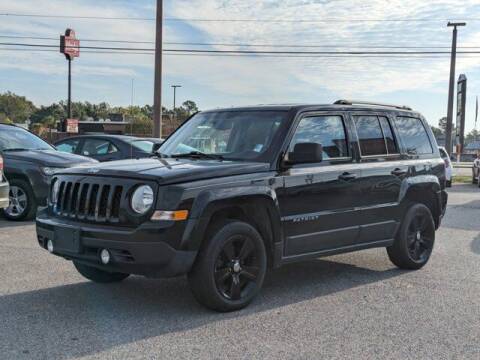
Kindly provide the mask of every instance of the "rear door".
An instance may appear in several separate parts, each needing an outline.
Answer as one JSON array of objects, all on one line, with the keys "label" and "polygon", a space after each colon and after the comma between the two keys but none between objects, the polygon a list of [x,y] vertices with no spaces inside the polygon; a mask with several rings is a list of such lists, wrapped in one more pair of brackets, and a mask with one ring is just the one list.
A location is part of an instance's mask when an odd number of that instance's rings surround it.
[{"label": "rear door", "polygon": [[375,112],[352,113],[352,118],[356,133],[360,155],[361,173],[361,179],[359,183],[361,194],[358,201],[361,210],[358,214],[361,224],[361,228],[358,241],[362,243],[366,243],[392,239],[398,226],[398,217],[399,199],[402,182],[408,175],[408,164],[403,162],[398,141],[395,136],[392,125],[392,119],[388,113]]}]

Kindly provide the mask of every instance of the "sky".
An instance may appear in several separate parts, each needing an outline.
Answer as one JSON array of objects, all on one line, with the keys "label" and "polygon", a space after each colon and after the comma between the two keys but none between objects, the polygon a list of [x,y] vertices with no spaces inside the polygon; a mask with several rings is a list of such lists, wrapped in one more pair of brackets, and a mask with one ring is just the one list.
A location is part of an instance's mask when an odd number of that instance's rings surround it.
[{"label": "sky", "polygon": [[[416,50],[431,50],[449,51],[453,29],[446,27],[447,19],[463,19],[468,25],[459,29],[458,45],[465,51],[480,51],[480,2],[476,0],[369,0],[264,0],[164,0],[164,49],[344,51],[374,50],[373,46],[401,47],[380,50],[387,51],[404,50],[404,46],[433,46],[441,48]],[[338,99],[356,99],[409,105],[423,114],[432,125],[437,125],[440,118],[446,115],[450,61],[448,54],[437,58],[394,57],[346,57],[338,58],[235,56],[185,56],[165,54],[163,60],[163,106],[172,107],[173,95],[172,84],[182,85],[177,91],[177,104],[187,100],[195,101],[200,109],[259,104],[286,103],[331,103]],[[0,42],[12,42],[56,45],[59,41],[10,38],[5,36],[58,37],[67,27],[74,29],[83,46],[154,48],[155,22],[148,19],[155,17],[156,0],[0,0],[0,13],[146,18],[144,21],[0,16]],[[74,101],[107,102],[113,105],[129,106],[132,100],[131,90],[133,78],[133,104],[138,105],[153,104],[154,57],[150,54],[111,54],[89,53],[85,50],[73,63],[72,97]],[[37,105],[46,105],[67,98],[67,63],[61,53],[52,52],[8,51],[6,45],[0,45],[0,92],[11,91],[30,99]],[[463,72],[468,78],[466,130],[474,128],[475,110],[475,96],[480,93],[480,55],[458,55],[456,78]],[[138,44],[87,42],[93,39],[139,41],[148,43]],[[292,48],[247,47],[241,45],[296,45]],[[229,47],[217,45],[202,46],[170,44],[179,43],[235,44]],[[271,20],[264,21],[195,21],[199,19],[232,20]],[[394,19],[421,19],[425,21],[390,21]],[[343,20],[336,23],[324,20]],[[384,21],[357,21],[361,19]],[[327,48],[319,48],[314,46],[332,46]]]}]

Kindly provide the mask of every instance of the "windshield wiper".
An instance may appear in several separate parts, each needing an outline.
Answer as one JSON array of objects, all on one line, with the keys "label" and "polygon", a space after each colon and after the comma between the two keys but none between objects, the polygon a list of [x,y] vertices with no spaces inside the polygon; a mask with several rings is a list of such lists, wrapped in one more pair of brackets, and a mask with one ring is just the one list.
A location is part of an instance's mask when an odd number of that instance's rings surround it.
[{"label": "windshield wiper", "polygon": [[192,151],[192,152],[180,154],[173,154],[169,156],[172,158],[192,158],[205,159],[224,160],[224,158],[222,155],[214,154],[208,154],[198,151]]},{"label": "windshield wiper", "polygon": [[28,151],[31,149],[21,148],[10,148],[2,150],[4,152],[8,152],[23,151]]},{"label": "windshield wiper", "polygon": [[153,152],[150,156],[151,157],[156,157],[162,159],[169,158],[169,156],[165,154],[161,153],[157,151]]}]

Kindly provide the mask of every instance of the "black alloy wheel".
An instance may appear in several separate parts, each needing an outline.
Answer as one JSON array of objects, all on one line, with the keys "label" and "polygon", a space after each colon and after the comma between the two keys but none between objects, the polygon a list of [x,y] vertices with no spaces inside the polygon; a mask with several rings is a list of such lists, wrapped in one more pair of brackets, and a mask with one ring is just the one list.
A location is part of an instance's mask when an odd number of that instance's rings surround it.
[{"label": "black alloy wheel", "polygon": [[227,220],[212,227],[207,233],[192,269],[188,275],[189,284],[193,294],[198,302],[213,310],[223,312],[239,310],[247,306],[259,292],[262,287],[267,267],[267,260],[265,243],[257,230],[250,224],[235,220]]},{"label": "black alloy wheel", "polygon": [[435,239],[435,224],[430,209],[423,204],[418,203],[408,206],[402,222],[392,246],[386,248],[390,260],[398,267],[403,269],[416,270],[421,268],[428,262],[433,250]]},{"label": "black alloy wheel", "polygon": [[425,215],[420,213],[415,216],[409,226],[407,238],[409,255],[410,255],[411,259],[417,262],[424,262],[430,255],[432,251],[433,247],[433,238],[429,224],[429,219]]},{"label": "black alloy wheel", "polygon": [[216,260],[214,273],[217,289],[224,297],[230,300],[237,300],[249,297],[252,291],[255,291],[256,285],[260,271],[260,261],[258,257],[255,253],[255,247],[251,239],[241,235],[232,237],[225,243]]}]

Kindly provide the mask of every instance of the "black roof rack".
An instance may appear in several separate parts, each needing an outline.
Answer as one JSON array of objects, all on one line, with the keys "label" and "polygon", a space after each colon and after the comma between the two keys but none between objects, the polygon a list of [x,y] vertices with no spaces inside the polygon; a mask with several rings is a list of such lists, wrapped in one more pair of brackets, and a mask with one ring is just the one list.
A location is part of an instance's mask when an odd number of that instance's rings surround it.
[{"label": "black roof rack", "polygon": [[352,105],[356,104],[361,105],[374,105],[376,106],[389,107],[404,110],[412,111],[412,108],[405,106],[390,104],[381,103],[365,101],[345,100],[338,100],[333,103],[336,105]]}]

